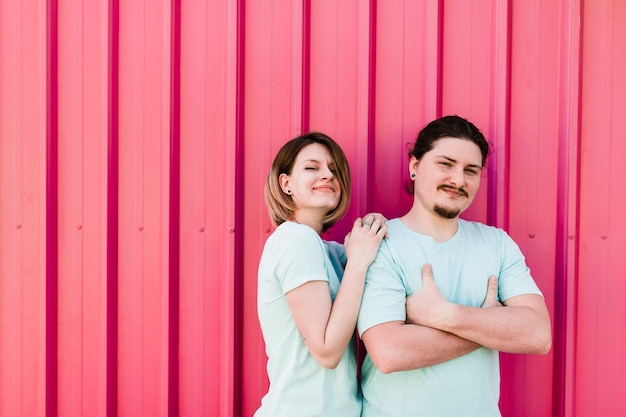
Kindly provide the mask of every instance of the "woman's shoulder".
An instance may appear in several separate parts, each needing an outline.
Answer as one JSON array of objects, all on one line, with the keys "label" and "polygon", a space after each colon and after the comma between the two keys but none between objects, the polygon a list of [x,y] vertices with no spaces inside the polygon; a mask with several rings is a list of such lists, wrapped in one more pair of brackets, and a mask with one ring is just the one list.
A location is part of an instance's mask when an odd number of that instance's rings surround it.
[{"label": "woman's shoulder", "polygon": [[286,221],[279,225],[274,231],[272,235],[283,236],[295,236],[316,237],[321,239],[317,233],[309,226],[291,221]]},{"label": "woman's shoulder", "polygon": [[318,245],[322,245],[322,239],[313,229],[308,226],[289,221],[283,223],[277,227],[267,241],[267,243],[277,245],[291,247],[314,244]]}]

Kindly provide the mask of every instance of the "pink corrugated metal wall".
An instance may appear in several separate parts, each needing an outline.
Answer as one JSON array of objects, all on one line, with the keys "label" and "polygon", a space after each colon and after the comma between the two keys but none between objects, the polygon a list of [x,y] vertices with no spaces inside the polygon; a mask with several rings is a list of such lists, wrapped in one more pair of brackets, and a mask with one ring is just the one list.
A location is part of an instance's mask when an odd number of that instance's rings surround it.
[{"label": "pink corrugated metal wall", "polygon": [[547,356],[503,355],[502,409],[504,416],[623,416],[626,412],[626,217],[622,214],[626,199],[626,124],[626,2],[619,0],[393,0],[128,0],[0,0],[0,416],[251,416],[267,387],[264,348],[256,316],[256,269],[262,246],[271,229],[262,194],[263,182],[275,151],[290,137],[313,128],[337,138],[349,156],[354,176],[354,197],[347,218],[329,232],[328,238],[341,240],[353,216],[377,210],[392,218],[404,212],[411,203],[401,186],[407,179],[406,146],[428,120],[450,112],[473,119],[495,146],[481,192],[466,216],[505,228],[518,241],[548,301],[554,324],[554,350]]}]

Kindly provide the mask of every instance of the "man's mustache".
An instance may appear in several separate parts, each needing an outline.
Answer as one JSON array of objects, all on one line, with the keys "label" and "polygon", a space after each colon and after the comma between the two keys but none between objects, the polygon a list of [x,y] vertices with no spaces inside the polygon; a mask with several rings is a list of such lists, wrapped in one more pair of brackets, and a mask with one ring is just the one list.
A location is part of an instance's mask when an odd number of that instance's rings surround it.
[{"label": "man's mustache", "polygon": [[467,198],[469,197],[468,193],[467,192],[464,188],[458,188],[445,184],[443,184],[438,187],[438,190],[441,190],[446,189],[454,191],[462,195]]}]

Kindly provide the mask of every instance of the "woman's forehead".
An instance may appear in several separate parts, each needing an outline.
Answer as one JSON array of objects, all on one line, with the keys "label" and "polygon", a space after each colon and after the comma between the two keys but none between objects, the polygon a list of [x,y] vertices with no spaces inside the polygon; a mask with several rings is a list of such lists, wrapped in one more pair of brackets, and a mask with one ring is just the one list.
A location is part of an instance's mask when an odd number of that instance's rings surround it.
[{"label": "woman's forehead", "polygon": [[317,143],[312,143],[302,148],[298,154],[296,160],[299,162],[313,161],[320,162],[332,162],[332,158],[330,153],[328,149],[324,145]]}]

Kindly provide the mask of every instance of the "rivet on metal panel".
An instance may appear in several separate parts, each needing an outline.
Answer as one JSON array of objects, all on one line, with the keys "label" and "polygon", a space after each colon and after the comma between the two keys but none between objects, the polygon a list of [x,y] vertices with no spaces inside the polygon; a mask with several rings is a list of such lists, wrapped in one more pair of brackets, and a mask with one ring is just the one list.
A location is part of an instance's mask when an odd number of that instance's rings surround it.
[{"label": "rivet on metal panel", "polygon": [[205,230],[204,227],[203,228],[202,226],[198,228],[198,230],[199,232],[203,232]]},{"label": "rivet on metal panel", "polygon": [[530,234],[529,232],[529,236],[531,239],[535,238],[535,233],[531,232]]},{"label": "rivet on metal panel", "polygon": [[575,234],[569,234],[568,237],[570,240],[573,240],[575,236],[573,235]]},{"label": "rivet on metal panel", "polygon": [[16,224],[16,229],[21,229],[22,225],[20,224]]},{"label": "rivet on metal panel", "polygon": [[77,230],[81,230],[82,229],[82,225],[78,224],[76,227]]},{"label": "rivet on metal panel", "polygon": [[604,240],[608,239],[608,235],[607,234],[603,234],[602,233],[601,238]]},{"label": "rivet on metal panel", "polygon": [[269,233],[270,232],[270,228],[269,227],[265,227],[264,230],[265,233]]},{"label": "rivet on metal panel", "polygon": [[230,226],[228,230],[230,233],[234,233],[235,229],[233,226]]},{"label": "rivet on metal panel", "polygon": [[143,226],[139,226],[138,229],[138,231],[143,231]]}]

